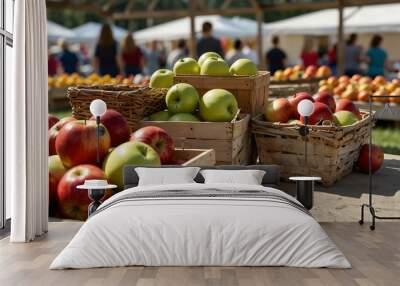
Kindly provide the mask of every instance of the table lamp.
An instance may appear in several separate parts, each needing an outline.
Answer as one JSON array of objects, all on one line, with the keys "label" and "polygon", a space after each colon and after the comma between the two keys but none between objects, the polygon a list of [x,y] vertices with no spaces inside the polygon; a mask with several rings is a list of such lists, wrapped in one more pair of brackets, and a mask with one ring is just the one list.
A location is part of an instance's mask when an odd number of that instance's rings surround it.
[{"label": "table lamp", "polygon": [[105,102],[103,100],[99,99],[96,99],[92,101],[90,105],[90,111],[93,116],[95,116],[96,120],[97,128],[96,132],[97,140],[97,163],[99,166],[101,162],[100,161],[99,146],[100,130],[100,118],[107,110],[107,106]]},{"label": "table lamp", "polygon": [[304,125],[300,127],[299,132],[301,136],[304,136],[305,148],[305,163],[307,166],[307,136],[309,132],[309,130],[307,126],[309,116],[313,114],[314,110],[314,104],[311,100],[305,99],[300,102],[297,107],[297,110],[300,115],[303,116],[304,120]]}]

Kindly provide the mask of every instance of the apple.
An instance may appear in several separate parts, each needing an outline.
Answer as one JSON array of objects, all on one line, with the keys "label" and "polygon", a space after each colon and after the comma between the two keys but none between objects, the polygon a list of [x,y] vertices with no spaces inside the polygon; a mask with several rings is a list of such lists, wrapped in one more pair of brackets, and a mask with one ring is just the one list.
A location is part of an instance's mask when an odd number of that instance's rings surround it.
[{"label": "apple", "polygon": [[304,70],[304,66],[300,64],[298,64],[293,67],[293,71],[298,72],[299,72]]},{"label": "apple", "polygon": [[317,70],[315,75],[317,78],[322,77],[329,77],[333,74],[332,73],[331,69],[327,66],[320,66]]},{"label": "apple", "polygon": [[386,88],[383,86],[382,86],[376,91],[375,91],[373,95],[379,97],[374,97],[373,100],[375,102],[379,102],[384,103],[389,102],[389,98],[382,97],[388,95]]},{"label": "apple", "polygon": [[372,92],[373,90],[372,85],[367,83],[362,83],[364,84],[360,84],[358,87],[358,91],[365,91]]},{"label": "apple", "polygon": [[357,100],[360,101],[367,102],[369,101],[369,97],[372,95],[371,92],[365,90],[358,92]]},{"label": "apple", "polygon": [[196,75],[200,73],[200,67],[198,63],[193,59],[189,57],[178,60],[178,61],[174,64],[173,71],[176,75]]},{"label": "apple", "polygon": [[400,87],[399,87],[395,89],[392,95],[396,97],[394,97],[390,98],[390,101],[391,103],[400,104]]},{"label": "apple", "polygon": [[200,67],[201,67],[204,62],[209,58],[212,57],[219,58],[223,59],[222,58],[218,53],[212,52],[207,52],[203,54],[202,54],[198,60],[198,63]]},{"label": "apple", "polygon": [[205,60],[205,62],[201,65],[201,69],[200,73],[201,75],[222,76],[227,76],[231,75],[229,70],[229,66],[228,65],[223,59],[215,57],[209,57],[209,58]]},{"label": "apple", "polygon": [[53,155],[48,157],[48,161],[49,183],[49,215],[52,216],[56,216],[57,212],[58,205],[57,194],[57,188],[60,181],[63,176],[66,172],[67,170],[63,164],[62,163],[58,155]]},{"label": "apple", "polygon": [[188,113],[177,113],[170,117],[168,121],[179,122],[199,122],[200,120],[199,118],[192,114]]},{"label": "apple", "polygon": [[351,82],[358,83],[362,77],[360,74],[356,74],[352,76],[350,80]]},{"label": "apple", "polygon": [[238,111],[238,104],[236,99],[233,94],[226,90],[222,89],[212,89],[205,93],[200,100],[199,109],[199,113],[203,120],[213,122],[230,122],[236,115]]},{"label": "apple", "polygon": [[357,90],[349,86],[341,95],[341,98],[351,100],[357,100],[357,94],[358,96]]},{"label": "apple", "polygon": [[339,85],[339,81],[338,81],[337,77],[333,76],[330,76],[327,80],[327,84],[333,87],[335,87]]},{"label": "apple", "polygon": [[329,92],[323,91],[325,92],[320,92],[316,93],[313,97],[315,102],[320,102],[326,104],[330,108],[332,112],[335,112],[336,107],[336,103],[334,98]]},{"label": "apple", "polygon": [[275,72],[273,76],[273,79],[276,81],[280,81],[284,79],[282,79],[283,75],[283,71],[282,70],[279,70],[275,71]]},{"label": "apple", "polygon": [[149,121],[168,121],[171,116],[171,115],[168,110],[164,110],[155,113],[149,116]]},{"label": "apple", "polygon": [[48,114],[48,130],[58,122],[59,122],[59,118],[51,114]]},{"label": "apple", "polygon": [[286,79],[290,78],[291,74],[292,76],[293,70],[293,69],[289,67],[287,68],[283,71],[283,75]]},{"label": "apple", "polygon": [[144,143],[152,147],[158,154],[160,158],[162,164],[167,164],[171,162],[175,149],[173,139],[169,136],[165,130],[159,127],[153,126],[148,126],[139,129],[132,134],[129,141],[135,141]]},{"label": "apple", "polygon": [[[122,114],[117,111],[113,109],[107,109],[107,111],[100,117],[100,121],[107,129],[109,133],[111,140],[111,147],[114,147],[128,141],[131,132],[128,123]],[[96,118],[92,116],[91,120],[95,120]]]},{"label": "apple", "polygon": [[360,84],[371,84],[372,81],[370,77],[366,76],[364,76],[360,78],[358,82]]},{"label": "apple", "polygon": [[301,92],[294,94],[289,100],[292,106],[293,114],[292,116],[297,119],[301,118],[300,117],[300,115],[297,110],[297,107],[300,102],[305,99],[312,100],[310,101],[314,102],[314,99],[309,93],[305,92]]},{"label": "apple", "polygon": [[123,170],[124,166],[128,165],[151,166],[159,166],[161,163],[160,158],[156,151],[151,147],[145,143],[139,142],[128,141],[120,145],[113,150],[106,158],[103,165],[103,169],[108,179],[109,179],[121,189],[123,186]]},{"label": "apple", "polygon": [[234,75],[243,76],[252,76],[257,74],[257,67],[255,63],[248,59],[238,59],[231,65],[230,69],[230,73]]},{"label": "apple", "polygon": [[[97,129],[96,122],[91,120],[86,121],[78,120],[79,121],[74,121],[67,124],[61,129],[56,139],[56,151],[64,165],[68,168],[82,164],[95,164],[97,160]],[[99,151],[99,158],[101,162],[107,154],[108,150],[111,146],[111,139],[109,133],[104,125],[100,124]]]},{"label": "apple", "polygon": [[270,122],[279,122],[284,123],[288,122],[291,117],[293,114],[293,108],[294,108],[290,102],[285,98],[278,98],[268,103],[264,115],[266,120]]},{"label": "apple", "polygon": [[373,81],[374,82],[381,85],[385,85],[387,82],[385,78],[386,77],[380,76],[376,76]]},{"label": "apple", "polygon": [[149,86],[153,88],[170,88],[174,83],[174,73],[171,71],[167,69],[159,69],[153,73],[150,79],[150,81]]},{"label": "apple", "polygon": [[169,112],[173,114],[180,113],[190,113],[194,112],[197,108],[199,101],[199,96],[196,89],[192,85],[185,83],[179,83],[172,86],[168,91],[165,99],[167,107]]},{"label": "apple", "polygon": [[76,166],[66,172],[59,182],[57,190],[58,205],[59,210],[64,218],[70,219],[85,220],[87,217],[88,205],[92,202],[89,198],[86,190],[80,190],[75,187],[84,184],[85,180],[98,179],[106,179],[105,173],[98,167],[93,165],[86,164],[82,165]]},{"label": "apple", "polygon": [[48,130],[48,137],[49,151],[49,155],[57,155],[55,145],[56,139],[61,129],[68,123],[72,121],[75,121],[76,119],[72,117],[65,117],[56,123],[52,128]]},{"label": "apple", "polygon": [[319,87],[318,92],[318,93],[322,92],[326,92],[331,93],[333,92],[333,88],[328,85],[326,85]]},{"label": "apple", "polygon": [[308,66],[305,70],[304,74],[306,74],[310,76],[310,77],[314,77],[317,71],[317,67],[313,65],[309,65],[311,66]]},{"label": "apple", "polygon": [[342,76],[340,76],[338,80],[340,85],[341,83],[345,84],[348,84],[350,82],[350,78],[348,76],[344,75]]},{"label": "apple", "polygon": [[359,109],[356,106],[351,100],[346,99],[342,99],[338,101],[336,107],[336,112],[340,111],[345,110],[349,111],[353,113],[359,118],[361,117]]},{"label": "apple", "polygon": [[345,110],[343,110],[334,113],[334,121],[340,126],[346,126],[351,125],[359,121],[358,117],[353,113],[349,111]]},{"label": "apple", "polygon": [[[332,112],[328,105],[325,104],[320,102],[314,102],[314,112],[308,118],[308,124],[313,125],[315,125],[322,121],[328,120],[329,121],[333,121],[334,117]],[[306,121],[302,115],[300,119],[303,124]]]},{"label": "apple", "polygon": [[[371,146],[371,172],[374,173],[379,170],[382,166],[384,162],[384,153],[382,149],[378,146],[373,144]],[[369,144],[365,144],[361,146],[361,147],[358,159],[357,161],[357,165],[360,171],[364,173],[369,173]]]}]

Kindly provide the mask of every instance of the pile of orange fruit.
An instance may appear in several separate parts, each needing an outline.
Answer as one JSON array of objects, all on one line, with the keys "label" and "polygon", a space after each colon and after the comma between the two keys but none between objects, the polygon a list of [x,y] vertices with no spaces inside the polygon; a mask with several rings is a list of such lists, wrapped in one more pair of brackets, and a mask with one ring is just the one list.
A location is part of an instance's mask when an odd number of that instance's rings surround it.
[{"label": "pile of orange fruit", "polygon": [[297,65],[293,67],[289,67],[284,70],[278,70],[274,73],[273,80],[276,81],[294,81],[302,79],[327,78],[332,75],[331,69],[327,66],[323,65],[319,67],[312,65],[305,68],[301,65]]}]

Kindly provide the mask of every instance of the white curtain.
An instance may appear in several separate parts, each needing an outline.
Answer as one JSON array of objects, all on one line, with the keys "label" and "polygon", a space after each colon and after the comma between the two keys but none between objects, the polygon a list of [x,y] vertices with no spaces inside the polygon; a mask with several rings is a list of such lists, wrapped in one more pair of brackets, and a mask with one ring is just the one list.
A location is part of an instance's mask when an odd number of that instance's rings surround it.
[{"label": "white curtain", "polygon": [[15,2],[14,33],[14,46],[13,50],[14,64],[12,88],[13,92],[6,96],[6,187],[11,190],[11,233],[10,242],[27,242],[32,240],[46,232],[48,227],[48,181],[47,160],[48,148],[47,135],[48,115],[47,66],[47,45],[46,10],[45,0],[19,0]]}]

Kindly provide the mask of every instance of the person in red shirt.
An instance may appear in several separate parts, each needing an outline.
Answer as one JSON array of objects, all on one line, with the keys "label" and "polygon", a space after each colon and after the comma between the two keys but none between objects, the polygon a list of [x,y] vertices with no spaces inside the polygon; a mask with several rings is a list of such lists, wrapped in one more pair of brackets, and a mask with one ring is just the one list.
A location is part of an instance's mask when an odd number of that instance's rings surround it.
[{"label": "person in red shirt", "polygon": [[300,56],[303,62],[303,66],[306,67],[313,65],[313,66],[317,66],[318,64],[319,57],[317,52],[313,49],[313,43],[312,39],[306,39]]},{"label": "person in red shirt", "polygon": [[126,76],[141,74],[143,70],[144,62],[144,56],[141,50],[135,43],[131,33],[128,33],[124,38],[122,43],[122,47],[121,62],[125,75]]},{"label": "person in red shirt", "polygon": [[48,74],[49,76],[53,76],[57,75],[59,67],[59,62],[55,54],[49,51],[48,60]]}]

